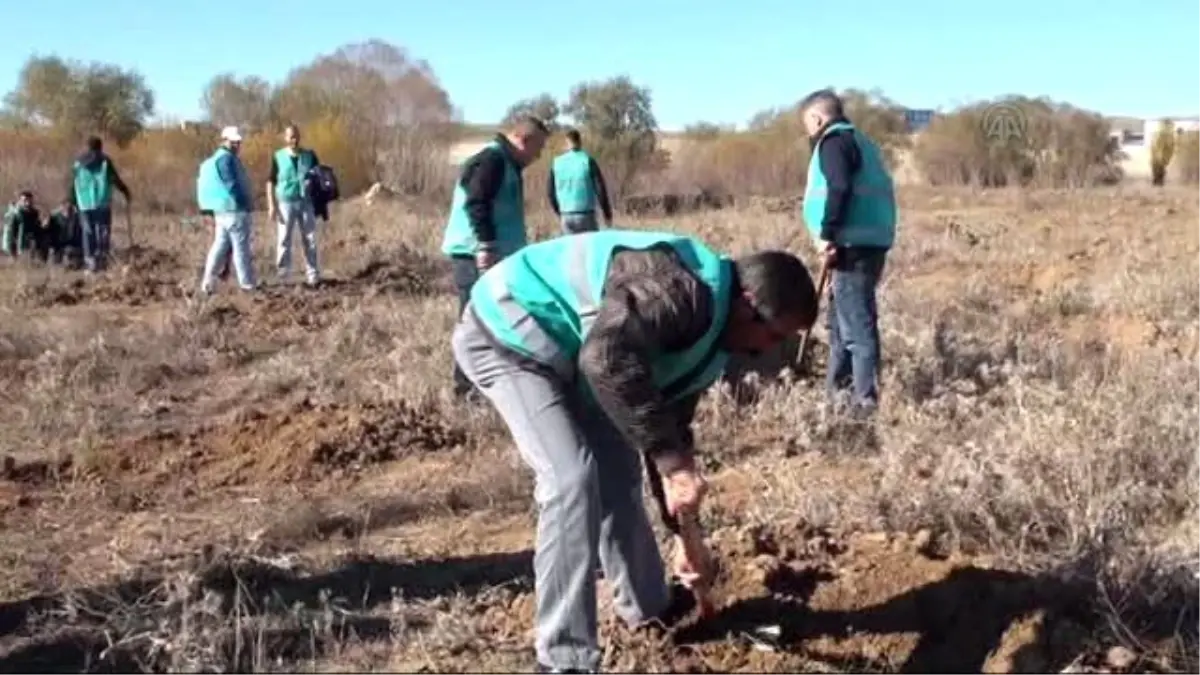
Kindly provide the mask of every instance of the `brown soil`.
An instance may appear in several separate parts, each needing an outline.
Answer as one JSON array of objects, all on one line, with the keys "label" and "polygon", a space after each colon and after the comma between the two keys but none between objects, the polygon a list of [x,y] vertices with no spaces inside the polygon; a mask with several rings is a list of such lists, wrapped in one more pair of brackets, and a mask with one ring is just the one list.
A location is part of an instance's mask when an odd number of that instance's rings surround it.
[{"label": "brown soil", "polygon": [[255,408],[240,411],[232,421],[185,431],[163,430],[95,448],[83,460],[65,459],[54,464],[43,461],[20,463],[6,456],[3,467],[4,480],[35,486],[57,481],[98,481],[115,491],[117,504],[128,510],[140,510],[177,496],[185,498],[213,492],[226,487],[281,484],[352,478],[374,466],[393,461],[404,455],[435,452],[463,444],[466,434],[443,421],[435,410],[418,411],[402,402],[348,406],[337,404],[315,404],[308,400],[268,412]]}]

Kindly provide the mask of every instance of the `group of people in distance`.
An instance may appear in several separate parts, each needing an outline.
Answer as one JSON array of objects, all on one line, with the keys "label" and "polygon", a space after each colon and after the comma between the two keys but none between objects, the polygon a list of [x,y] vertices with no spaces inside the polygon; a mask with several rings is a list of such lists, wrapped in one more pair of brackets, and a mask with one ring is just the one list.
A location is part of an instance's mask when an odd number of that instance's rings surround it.
[{"label": "group of people in distance", "polygon": [[[542,672],[598,672],[601,656],[597,632],[596,571],[598,564],[615,591],[614,611],[629,625],[671,624],[691,609],[693,589],[706,587],[715,572],[710,553],[684,530],[683,521],[696,522],[707,487],[697,461],[691,423],[700,395],[720,377],[731,355],[769,351],[816,322],[820,290],[799,258],[784,250],[761,251],[731,258],[680,232],[596,228],[597,167],[570,131],[568,150],[554,160],[549,189],[552,207],[562,220],[562,235],[530,245],[526,237],[521,171],[539,157],[550,132],[540,120],[528,117],[499,135],[464,163],[455,190],[441,250],[452,261],[461,314],[451,337],[456,395],[469,402],[484,397],[502,417],[523,460],[535,474],[538,515],[535,567],[537,671]],[[877,407],[879,348],[876,289],[896,231],[894,184],[876,144],[846,119],[839,96],[823,89],[808,96],[800,106],[812,150],[802,212],[803,221],[830,272],[828,393],[831,412],[868,425]],[[642,502],[643,464],[665,526],[675,535],[675,555],[669,576]]]},{"label": "group of people in distance", "polygon": [[[321,163],[314,150],[302,146],[299,126],[287,125],[284,134],[285,145],[273,153],[265,190],[268,209],[267,219],[276,225],[276,269],[279,282],[288,282],[292,263],[291,254],[293,233],[299,231],[304,252],[307,286],[317,287],[321,279],[317,242],[317,217],[329,220],[328,204],[339,198],[337,181],[333,169]],[[237,126],[227,126],[220,131],[220,144],[214,153],[200,164],[197,180],[197,201],[201,213],[212,218],[214,238],[206,259],[201,285],[202,293],[213,293],[218,276],[225,276],[231,261],[242,291],[254,291],[257,287],[253,266],[252,246],[254,190],[240,155],[243,137]]]},{"label": "group of people in distance", "polygon": [[104,152],[101,138],[92,137],[87,140],[85,149],[73,162],[67,177],[66,194],[59,207],[44,218],[37,206],[35,193],[23,189],[7,208],[4,217],[2,240],[2,251],[13,258],[28,256],[38,261],[82,265],[88,273],[100,272],[106,269],[111,249],[112,197],[114,190],[122,193],[128,206],[131,198],[129,189],[121,178],[111,158]]}]

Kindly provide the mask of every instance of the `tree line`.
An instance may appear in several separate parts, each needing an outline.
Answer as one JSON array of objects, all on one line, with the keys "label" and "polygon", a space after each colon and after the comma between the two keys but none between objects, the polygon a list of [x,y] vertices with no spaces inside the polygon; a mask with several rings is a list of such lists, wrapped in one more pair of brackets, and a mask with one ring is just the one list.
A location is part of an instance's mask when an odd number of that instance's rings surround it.
[{"label": "tree line", "polygon": [[[250,134],[243,153],[252,174],[263,172],[279,131],[288,123],[300,124],[307,143],[336,166],[349,193],[379,181],[399,193],[445,198],[455,174],[447,155],[452,144],[482,132],[465,124],[431,66],[396,45],[378,39],[346,45],[293,69],[278,83],[254,75],[216,74],[200,95],[204,118],[191,125],[155,123],[156,96],[139,72],[110,64],[69,61],[53,55],[34,55],[22,66],[15,89],[4,97],[0,120],[0,186],[7,190],[58,185],[72,150],[88,134],[104,136],[144,202],[165,210],[186,209],[192,198],[195,164],[213,149],[216,127],[234,123]],[[569,124],[582,130],[586,145],[602,164],[617,197],[645,191],[707,192],[734,195],[789,195],[802,190],[809,148],[794,104],[759,112],[740,130],[699,121],[671,137],[662,134],[654,114],[651,90],[624,75],[575,85],[562,102],[543,92],[515,102],[499,125],[531,113],[555,128]],[[927,130],[914,136],[906,125],[904,106],[877,91],[843,90],[850,118],[880,143],[895,171],[934,185],[1082,187],[1121,180],[1121,150],[1111,137],[1111,125],[1103,115],[1045,98],[1006,96],[937,115]],[[1171,138],[1170,152],[1155,149],[1153,176],[1162,183],[1170,173],[1192,183],[1200,179],[1200,144],[1193,131]],[[538,201],[545,162],[559,148],[557,138],[544,160],[530,170],[528,196]],[[1006,111],[1007,133],[993,134],[996,110]]]}]

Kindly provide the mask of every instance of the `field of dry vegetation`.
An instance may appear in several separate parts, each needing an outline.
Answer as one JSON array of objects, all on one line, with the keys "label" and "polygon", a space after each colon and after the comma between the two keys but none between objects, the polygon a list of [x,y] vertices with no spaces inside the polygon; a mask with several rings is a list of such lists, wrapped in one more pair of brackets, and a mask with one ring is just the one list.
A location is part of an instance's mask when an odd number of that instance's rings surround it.
[{"label": "field of dry vegetation", "polygon": [[[119,263],[104,277],[6,262],[0,269],[1,518],[0,671],[528,671],[532,663],[531,479],[492,412],[451,399],[448,340],[455,311],[447,271],[437,254],[442,212],[401,198],[369,205],[353,198],[338,205],[320,243],[332,285],[319,291],[269,285],[253,298],[228,291],[204,301],[193,294],[210,234],[171,218],[137,218],[137,245],[129,249],[117,229]],[[827,432],[819,413],[820,379],[808,372],[774,379],[749,373],[709,394],[698,417],[698,438],[714,487],[704,518],[723,566],[715,619],[687,622],[664,634],[632,634],[605,619],[606,669],[690,672],[999,672],[1194,671],[1197,666],[1197,488],[1198,212],[1194,190],[1140,187],[1026,191],[912,187],[901,191],[902,227],[881,294],[885,364],[878,448],[869,449]],[[810,255],[793,216],[741,207],[621,225],[691,231],[732,252],[776,244]],[[258,273],[270,279],[270,237],[260,219],[256,235]],[[549,236],[554,225],[539,213],[537,235]],[[814,351],[816,370],[824,361],[822,327]]]},{"label": "field of dry vegetation", "polygon": [[[206,90],[206,124],[152,127],[153,95],[135,71],[32,57],[0,114],[0,195],[34,188],[43,207],[61,199],[66,169],[84,134],[100,132],[135,197],[132,239],[117,222],[115,264],[100,276],[0,259],[0,672],[525,671],[532,667],[532,485],[502,425],[491,410],[452,399],[448,341],[457,305],[439,248],[454,170],[446,156],[454,143],[481,131],[462,126],[429,65],[374,39],[319,56],[278,83],[220,74]],[[605,618],[605,669],[662,672],[1196,672],[1199,563],[1198,419],[1200,133],[1183,134],[1160,160],[1166,187],[1123,182],[1104,116],[1044,99],[1003,99],[1022,119],[1021,133],[1001,145],[980,132],[992,101],[944,114],[919,138],[903,128],[903,107],[876,93],[846,92],[851,117],[917,178],[902,187],[900,235],[882,286],[883,402],[876,444],[840,436],[820,415],[824,328],[818,327],[810,372],[781,371],[769,361],[742,365],[701,406],[696,431],[713,489],[703,518],[722,565],[716,617],[654,633],[631,633]],[[622,209],[618,226],[681,229],[733,253],[780,245],[814,260],[794,211],[808,153],[794,107],[762,112],[742,131],[695,124],[665,153],[646,88],[619,77],[578,85],[562,103],[544,95],[516,102],[508,116],[572,117],[600,162]],[[214,149],[217,124],[240,124],[250,135],[241,152],[258,186],[283,123],[291,121],[338,175],[345,195],[319,236],[328,285],[318,290],[272,284],[273,230],[258,213],[255,234],[261,293],[194,293],[211,234],[193,217],[196,164]],[[556,232],[544,205],[545,166],[561,141],[558,134],[543,159],[526,171],[526,194],[537,239]],[[699,195],[682,214],[662,216],[667,199]],[[389,188],[377,203],[354,196],[376,182]]]}]

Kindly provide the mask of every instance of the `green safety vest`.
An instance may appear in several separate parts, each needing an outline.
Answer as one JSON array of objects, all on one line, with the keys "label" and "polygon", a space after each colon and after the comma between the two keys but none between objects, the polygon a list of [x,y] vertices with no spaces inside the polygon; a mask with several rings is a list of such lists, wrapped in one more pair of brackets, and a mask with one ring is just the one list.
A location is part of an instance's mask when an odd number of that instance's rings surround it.
[{"label": "green safety vest", "polygon": [[660,354],[653,365],[653,379],[671,402],[705,389],[721,376],[730,354],[721,347],[721,338],[729,312],[734,274],[732,261],[714,252],[694,238],[667,232],[608,230],[547,240],[525,247],[488,270],[471,289],[470,302],[472,311],[488,333],[504,346],[525,357],[549,367],[569,382],[575,381],[578,354],[600,308],[609,265],[617,250],[670,246],[714,294],[714,321],[703,338],[684,350]]},{"label": "green safety vest", "polygon": [[[495,227],[497,253],[502,256],[509,255],[526,245],[527,237],[525,221],[523,185],[520,170],[503,149],[498,141],[491,141],[481,152],[491,149],[499,149],[506,159],[506,172],[500,188],[493,201],[492,216]],[[447,256],[463,255],[472,257],[477,251],[478,243],[465,208],[466,192],[460,180],[455,184],[450,212],[443,240],[442,251]]]},{"label": "green safety vest", "polygon": [[555,183],[555,193],[560,213],[567,214],[592,212],[595,207],[595,191],[590,168],[591,156],[583,150],[569,150],[553,160],[553,172]]},{"label": "green safety vest", "polygon": [[80,162],[76,161],[73,168],[74,176],[74,187],[78,209],[83,211],[107,208],[110,206],[112,188],[108,169],[109,165],[107,160],[103,160],[98,168],[92,170]]},{"label": "green safety vest", "polygon": [[803,200],[803,215],[807,229],[814,241],[819,241],[827,197],[827,181],[820,168],[819,153],[821,143],[832,131],[849,129],[852,133],[862,156],[862,167],[853,177],[852,194],[844,223],[838,232],[836,245],[846,247],[873,247],[890,248],[894,242],[897,214],[893,180],[889,174],[878,146],[850,123],[840,122],[828,126],[814,147],[808,169],[806,190]]},{"label": "green safety vest", "polygon": [[293,163],[293,156],[288,148],[280,148],[274,155],[275,162],[278,170],[275,186],[275,195],[280,202],[295,202],[302,201],[307,198],[307,187],[305,178],[310,170],[316,166],[315,155],[308,149],[298,149],[297,161]]}]

